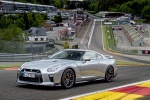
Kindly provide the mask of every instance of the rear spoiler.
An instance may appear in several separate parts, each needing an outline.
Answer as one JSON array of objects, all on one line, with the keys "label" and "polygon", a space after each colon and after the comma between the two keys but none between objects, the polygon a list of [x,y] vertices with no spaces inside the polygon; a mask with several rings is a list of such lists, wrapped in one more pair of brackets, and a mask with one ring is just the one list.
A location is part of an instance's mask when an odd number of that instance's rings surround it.
[{"label": "rear spoiler", "polygon": [[103,55],[106,57],[110,59],[113,59],[113,56],[109,55]]}]

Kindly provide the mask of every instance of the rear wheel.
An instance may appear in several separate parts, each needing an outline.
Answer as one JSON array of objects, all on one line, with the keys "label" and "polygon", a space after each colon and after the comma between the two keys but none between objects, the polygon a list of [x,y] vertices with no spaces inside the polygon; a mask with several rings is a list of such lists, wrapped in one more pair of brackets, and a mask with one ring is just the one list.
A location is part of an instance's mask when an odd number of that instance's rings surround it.
[{"label": "rear wheel", "polygon": [[114,71],[113,67],[109,66],[106,71],[105,74],[105,81],[110,82],[113,80],[114,76]]},{"label": "rear wheel", "polygon": [[75,79],[75,74],[73,70],[71,69],[66,69],[63,74],[61,80],[61,85],[65,88],[70,88],[74,85]]}]

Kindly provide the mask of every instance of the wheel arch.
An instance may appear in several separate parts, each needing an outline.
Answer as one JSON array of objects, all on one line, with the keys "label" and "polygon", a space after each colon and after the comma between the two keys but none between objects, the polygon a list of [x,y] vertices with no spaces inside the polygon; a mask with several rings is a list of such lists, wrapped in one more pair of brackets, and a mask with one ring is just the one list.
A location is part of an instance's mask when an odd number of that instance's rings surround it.
[{"label": "wheel arch", "polygon": [[[65,69],[64,70],[61,76],[61,85],[65,88],[69,89],[70,88],[74,85],[76,80],[76,76],[75,72],[73,68],[69,68],[69,67]],[[74,81],[71,86],[67,87],[64,82],[63,78],[63,74],[64,74],[66,70],[72,70],[73,74],[74,72],[74,78],[75,76]]]},{"label": "wheel arch", "polygon": [[61,76],[62,78],[62,76],[65,71],[65,70],[70,69],[74,72],[75,78],[75,82],[76,80],[76,73],[75,69],[71,67],[66,67],[68,68],[65,68]]}]

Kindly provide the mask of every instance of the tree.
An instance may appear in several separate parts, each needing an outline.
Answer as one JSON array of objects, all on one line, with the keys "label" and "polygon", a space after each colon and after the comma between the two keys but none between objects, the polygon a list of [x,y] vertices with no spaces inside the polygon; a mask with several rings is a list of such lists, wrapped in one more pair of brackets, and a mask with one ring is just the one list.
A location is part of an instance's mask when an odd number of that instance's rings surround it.
[{"label": "tree", "polygon": [[20,18],[16,20],[15,23],[17,26],[23,30],[25,30],[25,26],[26,26],[24,21],[23,18]]},{"label": "tree", "polygon": [[2,38],[2,40],[11,41],[13,40],[18,41],[23,41],[22,29],[18,27],[14,24],[10,24],[6,29],[1,31],[2,36],[1,34]]},{"label": "tree", "polygon": [[65,8],[66,8],[67,2],[67,0],[62,0],[62,7]]},{"label": "tree", "polygon": [[62,20],[61,16],[56,16],[52,19],[50,19],[56,23],[58,23],[62,22]]},{"label": "tree", "polygon": [[44,17],[46,17],[41,14],[36,14],[35,17],[36,26],[39,27],[43,26],[45,23]]},{"label": "tree", "polygon": [[24,38],[23,40],[22,30],[20,28],[13,24],[10,24],[6,29],[0,30],[0,52],[3,53],[3,52],[6,53],[21,53],[25,52],[24,47],[23,49],[23,44]]},{"label": "tree", "polygon": [[120,10],[120,5],[116,4],[118,5],[114,5],[114,7],[110,7],[109,10],[109,11],[114,12],[119,12]]},{"label": "tree", "polygon": [[98,4],[97,3],[93,3],[89,5],[89,10],[94,11],[96,12],[98,8]]},{"label": "tree", "polygon": [[129,7],[125,4],[125,3],[121,5],[120,10],[122,12],[129,13],[133,13],[131,14],[135,15],[135,12]]},{"label": "tree", "polygon": [[142,11],[142,17],[147,19],[147,21],[150,21],[150,4],[146,6],[145,6]]},{"label": "tree", "polygon": [[54,0],[54,6],[59,7],[57,8],[61,8],[62,5],[61,4],[60,0]]},{"label": "tree", "polygon": [[29,27],[29,22],[28,17],[26,12],[25,14],[24,12],[23,17],[25,24],[25,29],[29,29],[30,25]]}]

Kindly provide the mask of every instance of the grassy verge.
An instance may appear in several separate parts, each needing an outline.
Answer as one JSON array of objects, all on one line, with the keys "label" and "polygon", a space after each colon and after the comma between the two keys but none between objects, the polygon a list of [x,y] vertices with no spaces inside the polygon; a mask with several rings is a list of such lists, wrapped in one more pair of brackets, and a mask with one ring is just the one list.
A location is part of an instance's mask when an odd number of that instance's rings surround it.
[{"label": "grassy verge", "polygon": [[106,34],[104,34],[106,31],[106,27],[103,26],[102,30],[103,32],[103,36],[104,48],[107,49],[108,49],[108,45],[106,39]]},{"label": "grassy verge", "polygon": [[137,23],[143,23],[147,20],[143,19],[139,19],[137,20],[133,20]]},{"label": "grassy verge", "polygon": [[[117,66],[150,66],[150,64],[146,64],[134,62],[130,62],[117,60],[117,62],[116,60]],[[0,70],[2,70],[6,68],[18,68],[22,65],[20,64],[16,64],[18,65],[0,65]]]},{"label": "grassy verge", "polygon": [[117,60],[116,62],[117,66],[150,66],[150,64],[147,64],[134,62],[123,61]]},{"label": "grassy verge", "polygon": [[146,24],[150,24],[150,20],[143,19],[139,19],[137,20],[133,20],[138,24],[145,23]]},{"label": "grassy verge", "polygon": [[[111,28],[108,26],[103,25],[102,32],[103,30],[103,36],[104,46],[105,50],[111,51],[115,52],[114,51],[116,47],[116,41],[112,32]],[[116,62],[118,67],[119,66],[150,66],[150,64],[147,64],[134,62],[120,61],[118,60]],[[135,50],[131,52],[133,52],[133,53],[138,51]]]},{"label": "grassy verge", "polygon": [[115,50],[116,46],[116,42],[112,31],[110,27],[108,26],[103,26],[102,31],[103,29],[103,34],[104,44],[104,48],[107,50]]},{"label": "grassy verge", "polygon": [[10,65],[12,64],[8,65],[0,65],[0,70],[2,70],[6,68],[18,68],[23,64],[15,64],[17,65],[14,64]]}]

